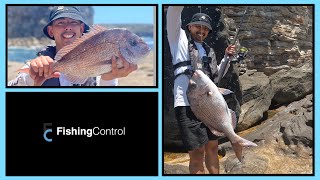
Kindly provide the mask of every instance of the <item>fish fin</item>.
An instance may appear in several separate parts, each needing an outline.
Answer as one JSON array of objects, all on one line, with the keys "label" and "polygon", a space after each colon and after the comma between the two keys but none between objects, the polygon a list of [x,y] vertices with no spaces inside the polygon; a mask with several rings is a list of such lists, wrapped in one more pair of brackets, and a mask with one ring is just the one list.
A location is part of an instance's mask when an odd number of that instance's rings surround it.
[{"label": "fish fin", "polygon": [[21,73],[25,73],[29,74],[29,72],[30,68],[28,66],[27,68],[23,68],[16,70],[16,72]]},{"label": "fish fin", "polygon": [[30,60],[28,60],[24,63],[26,64],[21,68],[15,71],[15,72],[20,73],[25,73],[29,74],[30,68]]},{"label": "fish fin", "polygon": [[218,91],[223,95],[227,95],[233,93],[234,93],[234,92],[228,89],[222,88],[218,88]]},{"label": "fish fin", "polygon": [[236,155],[236,156],[241,163],[242,161],[242,151],[243,147],[256,146],[258,145],[254,143],[239,136],[239,137],[238,141],[234,142],[231,142],[232,147]]},{"label": "fish fin", "polygon": [[233,110],[229,109],[229,111],[231,115],[232,125],[233,129],[235,129],[237,124],[237,119],[236,114]]},{"label": "fish fin", "polygon": [[83,42],[95,35],[104,31],[108,29],[104,27],[99,25],[93,25],[88,33],[86,33],[81,37],[77,39],[72,43],[68,45],[63,47],[62,49],[58,51],[54,59],[56,60],[54,61],[59,61],[62,57],[68,53]]},{"label": "fish fin", "polygon": [[242,151],[243,147],[238,143],[231,143],[233,149],[236,155],[236,156],[241,163],[242,161]]},{"label": "fish fin", "polygon": [[211,129],[211,131],[214,135],[219,136],[225,136],[223,132],[218,131],[214,129]]},{"label": "fish fin", "polygon": [[258,145],[250,141],[239,136],[239,139],[234,143],[237,143],[244,147],[256,146]]},{"label": "fish fin", "polygon": [[99,32],[107,30],[107,28],[103,26],[99,25],[94,25],[90,28],[90,32],[93,31],[98,31]]},{"label": "fish fin", "polygon": [[87,81],[88,77],[81,77],[70,75],[66,74],[68,75],[65,75],[65,79],[69,81],[73,84],[83,84]]}]

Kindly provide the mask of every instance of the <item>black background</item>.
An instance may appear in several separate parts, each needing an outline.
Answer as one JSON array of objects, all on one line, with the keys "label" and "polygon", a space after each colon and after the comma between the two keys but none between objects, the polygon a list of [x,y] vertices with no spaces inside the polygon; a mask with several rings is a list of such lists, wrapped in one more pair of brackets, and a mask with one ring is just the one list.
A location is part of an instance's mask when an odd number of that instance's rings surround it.
[{"label": "black background", "polygon": [[[158,93],[106,93],[90,92],[91,93],[30,92],[24,93],[20,92],[6,92],[6,176],[48,176],[53,175],[64,176],[158,176]],[[94,136],[90,138],[83,136],[55,136],[56,126],[69,128],[73,127],[89,128],[98,127],[102,129],[126,127],[126,136]],[[46,142],[43,137],[44,130],[43,123],[52,123],[53,135],[53,142]]]}]

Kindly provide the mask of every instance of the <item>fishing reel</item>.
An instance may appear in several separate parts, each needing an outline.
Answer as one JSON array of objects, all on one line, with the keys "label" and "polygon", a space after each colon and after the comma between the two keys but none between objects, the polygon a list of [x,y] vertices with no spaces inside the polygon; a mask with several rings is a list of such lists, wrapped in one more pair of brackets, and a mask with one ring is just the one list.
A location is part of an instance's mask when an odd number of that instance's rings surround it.
[{"label": "fishing reel", "polygon": [[242,74],[246,73],[247,69],[247,66],[245,62],[244,63],[244,59],[247,57],[248,51],[249,50],[245,47],[241,47],[239,50],[237,57],[237,59],[239,62],[239,75],[244,75]]},{"label": "fishing reel", "polygon": [[244,64],[243,63],[243,61],[246,57],[248,53],[248,49],[245,47],[241,47],[239,50],[239,51],[236,56],[236,57],[231,60],[231,62],[236,63]]},{"label": "fishing reel", "polygon": [[237,57],[238,61],[241,62],[245,59],[248,53],[248,49],[245,47],[241,47],[239,50]]}]

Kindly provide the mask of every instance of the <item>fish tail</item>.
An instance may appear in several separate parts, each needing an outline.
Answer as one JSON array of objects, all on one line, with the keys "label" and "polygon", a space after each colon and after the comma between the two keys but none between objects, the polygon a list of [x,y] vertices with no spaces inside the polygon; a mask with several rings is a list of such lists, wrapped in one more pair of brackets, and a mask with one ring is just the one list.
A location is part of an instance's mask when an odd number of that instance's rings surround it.
[{"label": "fish tail", "polygon": [[258,145],[254,143],[239,136],[239,137],[238,141],[237,141],[233,143],[231,143],[233,149],[236,155],[236,156],[241,163],[242,161],[242,151],[243,147],[256,146]]},{"label": "fish tail", "polygon": [[233,149],[236,155],[236,156],[241,163],[242,161],[242,151],[243,147],[238,143],[231,143]]},{"label": "fish tail", "polygon": [[239,143],[241,146],[246,147],[252,146],[256,146],[258,145],[254,143],[241,137],[240,138],[237,143]]}]

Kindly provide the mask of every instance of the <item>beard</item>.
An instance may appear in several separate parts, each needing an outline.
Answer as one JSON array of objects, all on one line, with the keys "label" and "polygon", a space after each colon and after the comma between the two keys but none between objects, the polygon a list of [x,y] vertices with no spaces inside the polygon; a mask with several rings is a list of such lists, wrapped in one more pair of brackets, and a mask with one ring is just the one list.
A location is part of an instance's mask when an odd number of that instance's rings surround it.
[{"label": "beard", "polygon": [[199,42],[203,42],[204,40],[207,36],[207,34],[203,33],[199,32],[201,31],[198,31],[191,33],[192,38],[196,41]]}]

